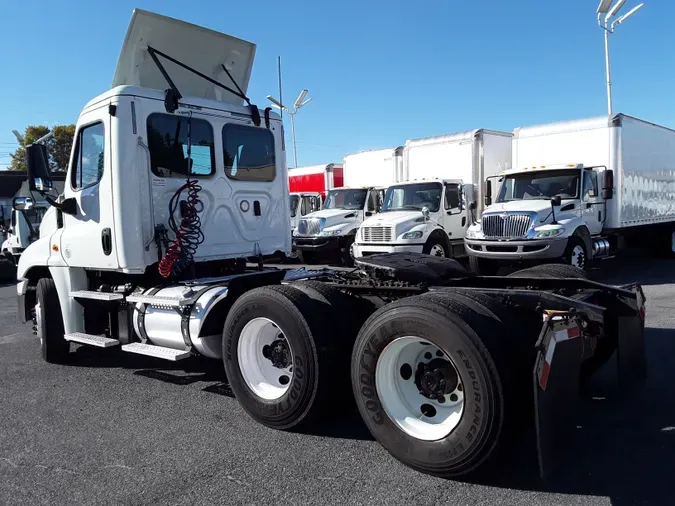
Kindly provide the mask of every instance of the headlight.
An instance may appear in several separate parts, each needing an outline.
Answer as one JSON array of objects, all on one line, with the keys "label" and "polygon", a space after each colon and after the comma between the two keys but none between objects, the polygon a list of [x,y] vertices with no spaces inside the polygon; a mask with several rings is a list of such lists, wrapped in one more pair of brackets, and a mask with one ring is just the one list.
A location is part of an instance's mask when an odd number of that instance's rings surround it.
[{"label": "headlight", "polygon": [[467,228],[465,235],[466,238],[470,239],[474,239],[478,238],[482,231],[482,229],[480,223],[472,225],[471,226]]},{"label": "headlight", "polygon": [[547,229],[536,231],[535,235],[535,239],[547,238],[556,237],[564,233],[565,229],[563,228],[554,228],[550,229]]},{"label": "headlight", "polygon": [[411,239],[418,239],[422,237],[424,232],[420,231],[410,231],[412,232],[407,232],[402,235],[402,239],[406,240]]},{"label": "headlight", "polygon": [[326,236],[330,236],[339,235],[342,233],[342,229],[335,229],[331,230],[322,230],[319,235]]}]

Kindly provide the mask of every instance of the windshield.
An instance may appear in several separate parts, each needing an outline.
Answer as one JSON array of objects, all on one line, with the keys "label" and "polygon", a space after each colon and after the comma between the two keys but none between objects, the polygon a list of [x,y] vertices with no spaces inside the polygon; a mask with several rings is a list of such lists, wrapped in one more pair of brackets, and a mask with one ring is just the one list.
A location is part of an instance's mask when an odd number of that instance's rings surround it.
[{"label": "windshield", "polygon": [[427,207],[431,213],[439,210],[441,198],[442,188],[441,184],[437,183],[421,183],[419,184],[411,184],[391,187],[387,189],[381,211],[382,212],[411,209],[409,210],[422,210],[423,207]]},{"label": "windshield", "polygon": [[363,209],[365,204],[367,193],[366,189],[346,189],[342,190],[329,190],[323,209],[336,209],[359,210]]},{"label": "windshield", "polygon": [[299,201],[299,197],[296,195],[291,195],[290,198],[290,205],[291,217],[295,217],[296,215]]},{"label": "windshield", "polygon": [[541,171],[526,172],[506,176],[503,181],[498,195],[497,202],[505,202],[517,200],[549,199],[558,195],[563,199],[573,199],[578,198],[578,193],[580,174],[578,169],[573,170]]}]

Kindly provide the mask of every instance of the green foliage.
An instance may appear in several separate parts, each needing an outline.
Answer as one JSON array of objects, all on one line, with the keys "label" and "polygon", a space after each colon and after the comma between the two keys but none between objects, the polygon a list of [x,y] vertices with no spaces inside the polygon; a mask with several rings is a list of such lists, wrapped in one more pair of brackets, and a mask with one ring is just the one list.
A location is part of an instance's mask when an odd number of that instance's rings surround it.
[{"label": "green foliage", "polygon": [[[68,165],[75,129],[75,125],[60,125],[54,127],[52,136],[46,142],[50,158],[50,167],[53,172],[66,171]],[[26,171],[26,155],[25,146],[34,142],[50,133],[50,129],[42,125],[32,125],[27,127],[24,134],[24,138],[19,147],[11,156],[12,160],[8,170]]]}]

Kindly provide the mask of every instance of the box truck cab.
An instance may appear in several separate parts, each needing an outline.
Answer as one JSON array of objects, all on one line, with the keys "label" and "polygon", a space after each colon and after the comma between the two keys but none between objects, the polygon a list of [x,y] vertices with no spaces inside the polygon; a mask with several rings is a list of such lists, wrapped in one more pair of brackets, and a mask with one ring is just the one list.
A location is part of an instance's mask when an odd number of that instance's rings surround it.
[{"label": "box truck cab", "polygon": [[353,262],[353,254],[352,247],[356,231],[365,218],[376,214],[379,210],[384,196],[385,188],[379,187],[364,187],[360,188],[340,188],[329,191],[322,209],[300,220],[298,226],[294,232],[293,246],[301,262],[306,263],[316,263],[324,256],[331,253],[337,256],[342,264],[350,266]]},{"label": "box truck cab", "polygon": [[[675,131],[624,115],[619,115],[594,118],[516,129],[513,139],[514,168],[486,181],[485,208],[480,220],[470,226],[467,231],[465,243],[474,270],[485,274],[494,273],[499,266],[525,262],[563,261],[584,269],[592,259],[609,258],[628,241],[636,240],[652,246],[658,251],[674,252],[675,195]],[[546,164],[566,158],[573,163]]]},{"label": "box truck cab", "polygon": [[401,183],[388,187],[379,214],[364,221],[358,232],[358,241],[354,246],[354,256],[359,257],[388,252],[400,251],[421,252],[427,254],[446,257],[451,256],[450,248],[452,243],[446,237],[463,237],[463,230],[468,220],[464,212],[465,208],[462,182],[449,180],[425,180]]},{"label": "box truck cab", "polygon": [[471,217],[482,209],[482,204],[469,205],[481,191],[484,179],[508,167],[511,157],[511,133],[478,129],[453,134],[406,141],[403,153],[402,183],[391,185],[387,191],[381,213],[364,221],[359,230],[354,247],[354,256],[359,257],[388,252],[416,252],[445,257],[464,257],[465,253],[463,239],[466,228],[473,221]]},{"label": "box truck cab", "polygon": [[290,214],[291,218],[290,223],[292,231],[296,229],[300,219],[322,208],[322,195],[318,192],[292,192],[290,195]]},{"label": "box truck cab", "polygon": [[343,161],[344,187],[328,190],[321,210],[301,219],[293,234],[293,249],[303,263],[316,263],[327,257],[337,257],[343,265],[353,265],[353,253],[352,248],[358,227],[367,218],[378,212],[387,186],[400,180],[402,167],[402,147],[363,152],[346,156]]}]

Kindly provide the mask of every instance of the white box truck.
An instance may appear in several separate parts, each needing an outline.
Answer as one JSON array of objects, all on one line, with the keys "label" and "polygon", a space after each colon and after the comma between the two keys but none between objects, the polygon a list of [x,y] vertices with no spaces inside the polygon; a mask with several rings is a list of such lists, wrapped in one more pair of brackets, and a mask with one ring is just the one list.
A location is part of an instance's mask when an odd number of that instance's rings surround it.
[{"label": "white box truck", "polygon": [[[610,257],[619,249],[636,240],[648,245],[656,252],[675,253],[675,131],[664,127],[622,114],[617,114],[515,129],[513,139],[513,168],[486,184],[487,205],[480,220],[469,228],[466,238],[466,247],[473,269],[484,274],[493,273],[501,264],[560,261],[585,269],[591,260]],[[492,182],[499,187],[493,198]]]},{"label": "white box truck", "polygon": [[355,258],[388,252],[417,252],[446,257],[465,257],[464,233],[468,225],[472,222],[471,215],[482,209],[466,204],[475,200],[473,196],[481,193],[484,179],[509,167],[511,156],[511,133],[480,129],[453,134],[407,141],[404,148],[402,182],[388,187],[380,213],[365,220],[359,229],[354,247]]},{"label": "white box truck", "polygon": [[364,219],[378,213],[387,186],[401,180],[403,167],[402,155],[403,147],[366,151],[346,156],[343,161],[344,187],[328,190],[322,209],[300,220],[293,234],[293,248],[301,262],[312,264],[318,262],[323,258],[336,256],[343,265],[353,265],[353,246],[357,230]]}]

